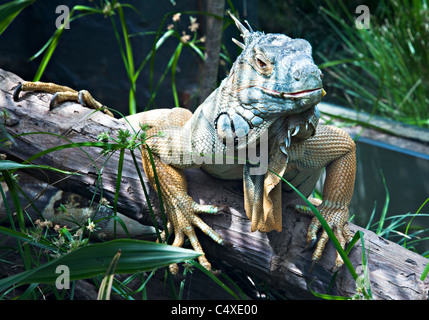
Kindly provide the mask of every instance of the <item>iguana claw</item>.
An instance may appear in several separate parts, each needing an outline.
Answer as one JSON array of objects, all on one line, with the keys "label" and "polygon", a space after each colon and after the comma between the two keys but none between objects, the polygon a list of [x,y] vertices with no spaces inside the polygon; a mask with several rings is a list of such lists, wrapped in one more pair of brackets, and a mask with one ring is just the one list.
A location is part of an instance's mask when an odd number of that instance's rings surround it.
[{"label": "iguana claw", "polygon": [[303,253],[311,250],[312,249],[313,249],[317,242],[317,239],[312,239],[301,252]]},{"label": "iguana claw", "polygon": [[[208,270],[216,274],[212,269],[211,265],[205,257],[204,252],[195,232],[195,227],[199,228],[205,234],[211,238],[217,243],[224,246],[226,243],[221,236],[205,223],[201,219],[197,214],[198,213],[218,214],[220,212],[214,206],[200,205],[194,202],[192,204],[186,203],[187,201],[182,202],[181,199],[176,199],[177,201],[173,207],[171,203],[167,203],[167,214],[169,218],[169,232],[174,231],[175,236],[172,245],[180,248],[184,243],[186,237],[188,238],[193,249],[198,252],[203,253],[204,254],[198,257],[199,263]],[[173,264],[169,267],[171,274],[176,274],[179,270],[177,264]]]},{"label": "iguana claw", "polygon": [[59,95],[60,94],[56,93],[52,96],[50,103],[49,104],[49,109],[52,110],[53,110],[57,101],[59,97]]},{"label": "iguana claw", "polygon": [[19,99],[19,95],[22,89],[22,83],[18,83],[18,85],[15,89],[13,93],[13,99],[16,103]]},{"label": "iguana claw", "polygon": [[315,260],[313,260],[310,266],[308,273],[310,273],[311,274],[315,265],[317,264],[317,261]]}]

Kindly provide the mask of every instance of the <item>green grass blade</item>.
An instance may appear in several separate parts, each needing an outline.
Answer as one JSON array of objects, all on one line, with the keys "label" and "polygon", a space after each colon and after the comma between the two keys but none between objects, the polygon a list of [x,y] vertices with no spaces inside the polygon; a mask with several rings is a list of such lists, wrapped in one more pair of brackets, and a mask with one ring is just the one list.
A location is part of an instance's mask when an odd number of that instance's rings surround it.
[{"label": "green grass blade", "polygon": [[140,168],[135,155],[133,151],[131,151],[131,153],[133,160],[134,165],[138,174],[139,178],[145,197],[149,211],[151,219],[156,231],[157,238],[159,242],[163,242],[162,241],[157,221],[156,220],[155,213],[154,213],[150,198],[145,184],[143,178]]},{"label": "green grass blade", "polygon": [[311,284],[309,284],[308,287],[309,291],[315,296],[322,299],[329,300],[350,300],[353,299],[349,297],[339,296],[332,295],[319,293],[312,290],[311,288]]},{"label": "green grass blade", "polygon": [[30,236],[25,233],[17,231],[1,226],[0,227],[0,233],[8,237],[10,237],[16,239],[16,240],[25,242],[34,246],[36,246],[49,251],[56,250],[57,248],[52,246],[49,242],[43,239],[38,239],[40,240],[36,241]]},{"label": "green grass blade", "polygon": [[115,33],[121,52],[122,57],[130,83],[129,102],[129,113],[134,115],[137,111],[136,92],[136,82],[134,62],[132,46],[130,41],[130,37],[128,31],[122,5],[118,5],[117,8],[119,15],[120,25],[121,25],[124,44],[125,46],[125,53],[115,23],[113,17],[111,18]]},{"label": "green grass blade", "polygon": [[382,179],[386,194],[385,202],[380,219],[378,227],[376,233],[377,235],[381,235],[383,231],[383,227],[385,220],[389,204],[390,200],[390,197],[388,189],[386,183],[385,178],[382,172],[381,173]]},{"label": "green grass blade", "polygon": [[[24,216],[24,215],[20,201],[19,195],[16,188],[16,182],[8,170],[1,170],[1,173],[7,184],[9,189],[9,193],[11,194],[12,199],[19,225],[21,231],[26,231]],[[10,161],[5,160],[5,161],[10,162]]]},{"label": "green grass blade", "polygon": [[142,70],[146,64],[152,57],[159,48],[164,44],[167,39],[175,33],[175,30],[169,30],[163,34],[155,43],[155,44],[152,49],[147,55],[140,65],[135,74],[136,79],[135,77],[134,81],[136,81]]},{"label": "green grass blade", "polygon": [[54,171],[65,174],[72,175],[77,175],[79,174],[75,173],[58,169],[45,165],[22,164],[21,164],[10,160],[0,160],[0,171],[10,170],[27,169],[42,169]]},{"label": "green grass blade", "polygon": [[101,283],[97,298],[97,300],[110,300],[110,296],[113,283],[113,279],[115,271],[121,255],[121,251],[119,250],[115,255],[112,260]]},{"label": "green grass blade", "polygon": [[[337,251],[340,255],[344,262],[344,264],[347,268],[354,279],[357,279],[358,276],[355,270],[347,256],[347,255],[341,246],[338,240],[326,221],[318,211],[314,205],[309,202],[307,198],[297,189],[289,182],[282,177],[279,176],[282,180],[292,188],[307,204],[311,210],[320,222],[323,228],[327,233],[329,237]],[[277,175],[274,171],[273,173]]]},{"label": "green grass blade", "polygon": [[247,296],[243,290],[224,272],[223,272],[219,275],[231,284],[235,290],[242,296],[238,298],[240,299],[243,300],[248,300]]},{"label": "green grass blade", "polygon": [[425,267],[420,278],[421,281],[424,281],[426,279],[427,275],[429,272],[429,262]]},{"label": "green grass blade", "polygon": [[[412,218],[409,223],[408,223],[405,231],[405,235],[408,235],[408,232],[414,218],[418,215],[425,205],[429,202],[429,198],[427,198],[424,202],[419,208],[416,213],[417,214],[414,214]],[[404,248],[406,248],[406,238],[404,241]]]},{"label": "green grass blade", "polygon": [[25,8],[35,2],[35,0],[14,0],[16,1],[11,1],[2,5],[0,5],[0,36],[13,21],[20,12]]},{"label": "green grass blade", "polygon": [[120,19],[121,26],[123,33],[124,42],[125,44],[126,54],[128,65],[128,71],[130,75],[134,75],[134,62],[132,48],[129,37],[129,35],[124,15],[123,11],[121,6],[118,6],[118,10]]},{"label": "green grass blade", "polygon": [[204,54],[202,50],[196,45],[194,44],[196,43],[191,42],[187,44],[189,44],[189,45],[197,54],[202,60],[203,62],[205,58],[204,59]]},{"label": "green grass blade", "polygon": [[[116,187],[114,200],[114,204],[113,209],[115,218],[117,215],[117,203],[118,205],[120,187],[122,178],[123,164],[125,152],[125,149],[121,149],[118,164],[118,169],[116,183]],[[116,237],[116,220],[114,220],[114,237]]]},{"label": "green grass blade", "polygon": [[71,148],[92,147],[96,147],[108,149],[113,151],[113,150],[117,149],[118,145],[116,144],[109,143],[103,142],[78,142],[74,143],[73,141],[73,143],[56,146],[42,151],[32,156],[25,161],[27,162],[31,162],[40,157],[49,153],[66,149]]},{"label": "green grass blade", "polygon": [[183,46],[183,44],[184,43],[180,42],[176,49],[172,63],[171,68],[171,82],[174,99],[175,105],[175,107],[180,107],[179,102],[178,94],[177,93],[175,77],[176,73],[177,65]]},{"label": "green grass blade", "polygon": [[361,287],[362,292],[367,299],[373,299],[372,293],[370,285],[369,274],[368,262],[368,258],[366,255],[366,251],[364,239],[364,235],[362,231],[358,231],[357,233],[354,238],[358,239],[356,236],[357,234],[361,240],[362,250],[362,262],[364,270],[363,269],[364,274],[362,275],[362,279],[361,283],[362,285],[362,289]]},{"label": "green grass blade", "polygon": [[166,214],[161,190],[156,168],[154,161],[153,155],[149,146],[147,144],[146,146],[146,150],[147,150],[154,175],[155,183],[158,196],[159,204],[160,206],[161,216],[165,233],[165,239],[168,239],[168,232]]},{"label": "green grass blade", "polygon": [[[46,52],[45,53],[33,79],[33,81],[40,81],[41,78],[56,48],[63,33],[64,29],[63,27],[56,29],[54,33],[48,41],[30,60],[37,58],[42,52]],[[73,8],[70,13],[69,18],[69,23],[84,16],[95,13],[93,11],[89,11],[78,15],[73,17],[73,14],[76,8]]]},{"label": "green grass blade", "polygon": [[239,298],[236,294],[235,292],[234,292],[227,286],[216,276],[205,268],[200,264],[196,261],[193,260],[189,261],[193,266],[197,268],[208,276],[217,284],[232,296],[237,300],[239,300]]}]

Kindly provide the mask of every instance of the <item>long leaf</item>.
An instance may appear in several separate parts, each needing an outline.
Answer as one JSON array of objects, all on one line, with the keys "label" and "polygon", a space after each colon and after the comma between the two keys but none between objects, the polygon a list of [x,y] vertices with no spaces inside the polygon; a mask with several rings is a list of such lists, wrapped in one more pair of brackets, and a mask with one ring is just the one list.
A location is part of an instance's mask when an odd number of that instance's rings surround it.
[{"label": "long leaf", "polygon": [[135,155],[133,151],[131,149],[131,153],[133,160],[133,162],[135,167],[142,187],[145,197],[149,210],[150,216],[156,232],[157,238],[159,242],[162,242],[162,240],[158,225],[150,198],[145,184],[143,178],[140,168]]},{"label": "long leaf", "polygon": [[[118,203],[120,186],[122,178],[123,164],[125,152],[125,149],[121,149],[118,164],[118,168],[116,184],[116,188],[114,200],[114,208],[113,208],[115,218],[117,215],[117,207]],[[116,237],[116,219],[114,222],[114,237]],[[125,230],[127,234],[128,234],[128,230]]]},{"label": "long leaf", "polygon": [[[37,57],[43,52],[45,53],[33,79],[33,81],[40,81],[41,78],[56,48],[63,33],[64,29],[65,28],[61,27],[56,29],[54,33],[48,41],[39,52],[38,52],[30,59],[34,59]],[[78,19],[87,15],[96,13],[92,10],[88,11],[73,17],[74,11],[77,9],[74,7],[71,11],[69,17],[69,23],[76,19]]]},{"label": "long leaf", "polygon": [[116,268],[117,265],[121,255],[121,251],[118,251],[112,260],[108,268],[100,286],[99,292],[98,293],[97,300],[110,300],[110,295],[113,283],[113,278]]},{"label": "long leaf", "polygon": [[376,232],[376,234],[380,236],[383,234],[384,234],[383,227],[389,204],[390,200],[390,197],[383,172],[381,170],[381,173],[382,179],[386,194],[385,201],[385,203],[382,211],[378,228]]},{"label": "long leaf", "polygon": [[190,261],[190,262],[193,266],[197,268],[211,278],[214,282],[220,286],[227,292],[236,299],[239,300],[239,298],[236,294],[235,292],[234,292],[227,286],[216,276],[205,268],[202,265],[195,261]]},{"label": "long leaf", "polygon": [[174,52],[174,57],[171,68],[171,77],[172,89],[175,103],[175,107],[179,107],[179,100],[176,87],[176,83],[175,78],[178,60],[180,56],[183,47],[183,43],[181,42],[180,42],[176,49],[175,54]]},{"label": "long leaf", "polygon": [[422,281],[424,281],[426,278],[429,272],[429,262],[425,267],[424,271],[423,271],[421,276],[420,279]]},{"label": "long leaf", "polygon": [[[408,231],[414,219],[420,212],[425,205],[429,202],[429,198],[427,198],[419,208],[413,216],[409,223],[408,223],[405,231],[405,235],[409,234],[408,233]],[[404,248],[406,248],[406,238],[404,241]]]},{"label": "long leaf", "polygon": [[25,8],[35,2],[35,0],[14,0],[16,1],[11,1],[7,3],[0,6],[0,36],[12,22],[19,13]]},{"label": "long leaf", "polygon": [[121,249],[121,258],[116,267],[115,273],[119,274],[153,270],[162,267],[188,260],[197,258],[201,254],[189,249],[184,249],[163,244],[145,241],[128,239],[119,239],[108,242],[90,245],[77,249],[59,258],[34,269],[0,280],[0,292],[5,290],[14,284],[23,283],[54,283],[57,279],[59,275],[56,271],[58,266],[66,266],[69,270],[70,281],[89,278],[106,273],[113,256]]},{"label": "long leaf", "polygon": [[0,227],[0,234],[2,234],[20,241],[22,241],[49,251],[55,250],[57,249],[53,246],[47,241],[43,239],[36,240],[30,236],[22,232],[17,231],[1,226]]},{"label": "long leaf", "polygon": [[77,175],[77,173],[75,173],[62,170],[60,170],[46,165],[42,165],[22,164],[8,160],[0,160],[0,171],[7,170],[28,169],[43,169],[50,170],[62,173],[72,175],[70,174]]}]

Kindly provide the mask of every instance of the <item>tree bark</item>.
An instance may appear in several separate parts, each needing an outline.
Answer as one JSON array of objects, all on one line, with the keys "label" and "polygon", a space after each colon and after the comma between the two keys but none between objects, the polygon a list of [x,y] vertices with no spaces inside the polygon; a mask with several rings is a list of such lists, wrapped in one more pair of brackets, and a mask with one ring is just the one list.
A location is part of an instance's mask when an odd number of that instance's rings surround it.
[{"label": "tree bark", "polygon": [[[206,22],[206,31],[205,38],[206,36],[205,46],[206,44],[205,56],[200,87],[200,104],[204,101],[217,86],[217,80],[219,64],[219,56],[221,45],[223,22],[224,21],[208,14]],[[224,13],[225,0],[207,0],[207,12],[222,17]]]},{"label": "tree bark", "polygon": [[[204,220],[227,241],[233,245],[229,247],[220,246],[199,232],[199,238],[210,261],[230,266],[252,276],[262,279],[272,287],[285,291],[289,299],[310,299],[314,297],[309,288],[320,293],[326,293],[333,275],[331,271],[335,257],[335,250],[329,242],[322,258],[310,274],[311,252],[302,252],[306,244],[305,238],[310,218],[294,212],[291,205],[301,201],[291,194],[283,194],[283,231],[266,233],[250,232],[250,222],[244,213],[242,181],[222,181],[208,175],[198,169],[187,170],[189,193],[197,202],[228,207],[225,213],[214,216],[203,216]],[[22,79],[15,75],[0,69],[0,105],[2,109],[4,128],[13,137],[11,147],[5,147],[4,140],[0,152],[6,154],[8,159],[20,162],[44,150],[70,142],[96,141],[99,133],[108,131],[114,134],[119,129],[128,128],[124,122],[83,107],[78,104],[67,102],[50,111],[48,107],[51,95],[43,93],[22,93],[19,102],[12,101],[13,90]],[[428,260],[423,257],[356,225],[350,224],[352,232],[362,231],[367,252],[372,293],[375,299],[428,299],[429,280],[420,281],[420,277]],[[119,154],[115,153],[106,163],[106,157],[100,155],[100,148],[86,147],[66,149],[47,154],[34,160],[34,164],[42,164],[73,172],[79,171],[80,175],[67,176],[48,171],[34,170],[26,172],[35,178],[50,183],[61,189],[74,192],[86,197],[91,197],[102,190],[102,196],[113,203]],[[126,152],[118,206],[120,212],[140,222],[150,223],[147,204],[130,154]],[[356,284],[344,266],[338,273],[331,294],[351,297],[355,292]],[[350,252],[349,257],[358,274],[362,269],[362,248],[360,242]],[[152,203],[158,212],[157,195],[144,178]],[[102,186],[98,180],[98,172],[102,166]],[[139,162],[141,154],[136,154]]]}]

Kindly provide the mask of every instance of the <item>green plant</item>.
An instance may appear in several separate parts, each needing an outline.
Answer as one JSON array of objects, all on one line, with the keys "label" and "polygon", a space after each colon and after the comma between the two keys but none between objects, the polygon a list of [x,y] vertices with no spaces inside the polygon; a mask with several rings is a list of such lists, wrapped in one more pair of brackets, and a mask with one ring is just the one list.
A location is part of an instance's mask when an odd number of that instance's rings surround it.
[{"label": "green plant", "polygon": [[[412,226],[413,221],[417,216],[422,217],[429,216],[426,214],[420,212],[429,201],[428,197],[415,213],[408,212],[408,213],[396,215],[389,215],[388,213],[390,200],[390,196],[383,173],[381,172],[382,179],[386,193],[385,200],[380,217],[377,222],[373,222],[376,212],[376,202],[374,208],[365,229],[374,231],[379,236],[390,240],[402,245],[407,249],[417,251],[413,246],[428,239],[426,238],[421,238],[422,234],[429,231],[429,228],[417,227]],[[413,230],[416,230],[411,234],[409,232]]]},{"label": "green plant", "polygon": [[[425,233],[429,232],[429,228],[425,228],[420,226],[411,226],[416,217],[429,217],[429,214],[421,213],[422,209],[429,203],[429,198],[426,199],[420,206],[418,210],[414,213],[409,212],[404,214],[394,215],[389,216],[388,213],[390,198],[389,192],[383,174],[381,173],[386,193],[385,203],[384,203],[380,218],[377,222],[373,223],[373,221],[376,211],[376,203],[374,209],[367,224],[366,229],[374,231],[379,236],[393,241],[407,249],[417,252],[427,257],[429,252],[422,252],[416,249],[417,245],[421,244],[425,241],[429,240],[429,236],[424,236]],[[422,281],[425,279],[429,271],[429,266],[426,266],[420,277]],[[390,223],[387,226],[386,223]],[[415,231],[412,233],[409,231]]]},{"label": "green plant", "polygon": [[15,18],[22,10],[36,1],[37,0],[14,0],[16,1],[11,1],[2,5],[0,5],[0,36],[12,22]]},{"label": "green plant", "polygon": [[416,1],[397,0],[393,1],[380,1],[370,16],[370,29],[356,29],[355,24],[356,16],[346,6],[343,1],[335,2],[327,1],[325,6],[321,8],[325,20],[344,43],[344,51],[338,59],[329,62],[323,54],[319,55],[326,61],[320,67],[324,69],[335,78],[334,86],[344,93],[346,103],[357,109],[363,109],[393,119],[428,128],[429,124],[429,112],[427,107],[429,100],[427,93],[429,86],[429,59],[427,53],[427,40],[429,36],[429,12],[426,1]]}]

